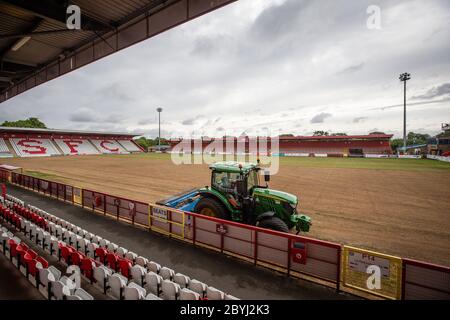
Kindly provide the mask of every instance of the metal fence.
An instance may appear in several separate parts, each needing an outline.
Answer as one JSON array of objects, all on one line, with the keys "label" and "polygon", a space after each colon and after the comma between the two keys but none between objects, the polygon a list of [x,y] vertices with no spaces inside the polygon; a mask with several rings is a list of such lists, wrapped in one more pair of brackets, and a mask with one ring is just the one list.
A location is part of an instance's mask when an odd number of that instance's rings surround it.
[{"label": "metal fence", "polygon": [[[50,196],[123,221],[199,246],[205,247],[260,265],[282,272],[294,277],[305,277],[325,281],[338,290],[348,288],[391,299],[450,299],[450,268],[413,260],[395,257],[371,251],[307,237],[275,231],[178,210],[158,205],[150,204],[126,198],[37,178],[12,172],[11,180],[13,184]],[[380,267],[382,289],[367,288],[366,281],[372,274],[366,270],[370,264]],[[0,179],[5,179],[7,172],[0,169]]]}]

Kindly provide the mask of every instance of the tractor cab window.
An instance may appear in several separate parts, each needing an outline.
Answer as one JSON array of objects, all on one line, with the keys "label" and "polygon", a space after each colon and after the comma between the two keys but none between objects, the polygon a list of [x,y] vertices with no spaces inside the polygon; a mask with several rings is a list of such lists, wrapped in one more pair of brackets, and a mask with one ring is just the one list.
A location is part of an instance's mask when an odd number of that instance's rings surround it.
[{"label": "tractor cab window", "polygon": [[257,171],[252,171],[248,174],[247,183],[247,187],[249,192],[251,192],[252,188],[257,187],[259,184],[258,174]]},{"label": "tractor cab window", "polygon": [[236,181],[239,177],[239,173],[218,172],[214,172],[212,182],[214,187],[227,191],[234,191],[234,190],[236,186]]}]

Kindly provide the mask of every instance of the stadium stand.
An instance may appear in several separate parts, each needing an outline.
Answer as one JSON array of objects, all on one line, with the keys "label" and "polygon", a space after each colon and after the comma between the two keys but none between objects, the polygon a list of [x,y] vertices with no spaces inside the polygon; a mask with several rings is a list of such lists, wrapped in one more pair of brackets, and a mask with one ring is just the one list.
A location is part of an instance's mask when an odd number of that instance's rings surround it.
[{"label": "stadium stand", "polygon": [[89,140],[85,139],[53,139],[65,155],[83,155],[100,154],[100,152],[93,146]]},{"label": "stadium stand", "polygon": [[10,151],[3,138],[0,138],[0,158],[14,157]]},{"label": "stadium stand", "polygon": [[24,138],[15,138],[9,139],[17,155],[24,157],[51,156],[56,155],[60,155],[59,151],[56,148],[53,144],[50,139],[31,138],[28,137]]},{"label": "stadium stand", "polygon": [[129,140],[117,140],[117,141],[126,151],[131,152],[140,152],[142,151],[133,141]]},{"label": "stadium stand", "polygon": [[[117,133],[69,130],[24,128],[4,127],[0,127],[0,157],[11,157],[16,155],[20,157],[50,156],[63,155],[84,155],[107,154],[126,154],[140,152],[144,151],[131,140],[137,135],[122,133]],[[8,139],[12,145],[8,147]]]},{"label": "stadium stand", "polygon": [[90,140],[99,151],[104,154],[125,154],[130,153],[124,149],[117,141],[113,140],[99,139],[100,140],[94,139],[90,139]]},{"label": "stadium stand", "polygon": [[[232,296],[211,287],[209,291],[207,285],[175,272],[171,269],[150,261],[130,251],[64,220],[31,205],[25,206],[24,202],[7,194],[7,199],[0,199],[0,217],[15,227],[34,243],[66,265],[74,265],[79,267],[83,278],[100,289],[103,294],[111,298],[130,300],[153,300],[198,299],[222,300]],[[27,246],[24,250],[31,255],[31,260],[36,260],[37,271],[31,268],[37,287],[46,288],[44,292],[49,299],[90,300],[94,298],[79,286],[73,287],[66,276],[62,276],[61,271],[52,266],[42,267],[37,263],[42,263]],[[13,242],[9,241],[14,235],[2,233],[3,247],[11,252],[18,262],[22,261],[16,249],[20,240]],[[152,272],[156,270],[159,274]]]}]

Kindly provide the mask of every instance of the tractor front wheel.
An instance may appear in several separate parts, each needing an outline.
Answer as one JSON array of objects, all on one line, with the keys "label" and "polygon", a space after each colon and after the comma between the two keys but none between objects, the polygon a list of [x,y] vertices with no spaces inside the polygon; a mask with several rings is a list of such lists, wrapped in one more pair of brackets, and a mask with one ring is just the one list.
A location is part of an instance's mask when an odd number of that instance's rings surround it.
[{"label": "tractor front wheel", "polygon": [[218,201],[212,198],[201,198],[195,207],[194,212],[204,215],[212,217],[214,217],[222,219],[229,220],[229,214],[227,209]]},{"label": "tractor front wheel", "polygon": [[280,219],[280,218],[272,216],[264,219],[258,222],[257,226],[263,228],[265,228],[277,231],[285,232],[289,233],[289,229],[285,222]]}]

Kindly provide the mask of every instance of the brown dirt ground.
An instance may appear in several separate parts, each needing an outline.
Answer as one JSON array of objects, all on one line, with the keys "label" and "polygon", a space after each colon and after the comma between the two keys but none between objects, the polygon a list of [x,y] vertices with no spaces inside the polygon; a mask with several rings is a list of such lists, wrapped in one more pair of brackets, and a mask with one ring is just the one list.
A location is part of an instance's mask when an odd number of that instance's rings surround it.
[{"label": "brown dirt ground", "polygon": [[[369,249],[389,254],[418,259],[439,264],[450,265],[450,171],[434,170],[422,171],[375,170],[369,169],[319,168],[284,165],[270,183],[271,187],[299,195],[301,211],[312,217],[313,225],[309,235],[313,237]],[[71,157],[5,159],[1,162],[21,166],[27,170],[43,172],[59,176],[51,179],[104,192],[128,197],[138,200],[152,202],[190,188],[209,184],[209,171],[205,165],[190,165],[176,166],[167,160],[136,157],[75,156]]]}]

